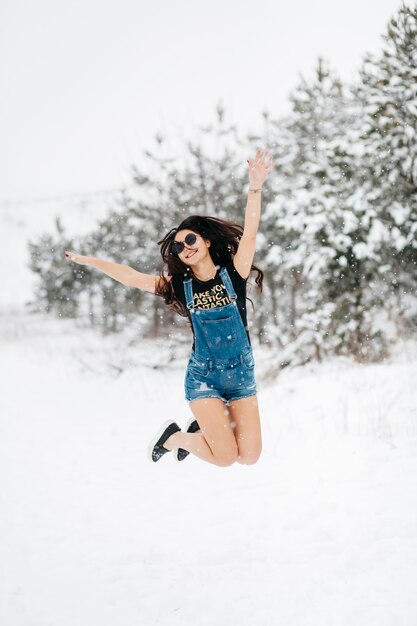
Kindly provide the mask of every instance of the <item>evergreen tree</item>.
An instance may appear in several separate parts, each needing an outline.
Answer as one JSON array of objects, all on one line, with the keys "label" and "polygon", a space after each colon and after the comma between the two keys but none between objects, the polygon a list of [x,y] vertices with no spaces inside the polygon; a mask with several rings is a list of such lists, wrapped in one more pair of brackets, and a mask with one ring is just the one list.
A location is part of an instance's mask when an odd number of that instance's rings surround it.
[{"label": "evergreen tree", "polygon": [[275,201],[266,206],[265,218],[271,238],[265,260],[267,266],[273,268],[276,286],[285,293],[280,302],[285,305],[286,315],[281,317],[278,327],[284,344],[289,346],[280,357],[285,364],[289,360],[304,361],[334,350],[345,342],[341,332],[342,320],[346,315],[342,302],[346,293],[346,285],[339,288],[341,278],[346,276],[346,259],[341,258],[347,246],[352,244],[347,234],[353,220],[346,202],[351,190],[351,182],[355,166],[355,155],[348,143],[348,134],[356,122],[356,106],[349,90],[324,60],[319,59],[313,79],[309,82],[303,78],[290,97],[293,111],[289,117],[276,122],[272,136],[277,148],[277,183],[278,193]]},{"label": "evergreen tree", "polygon": [[63,242],[69,247],[75,242],[65,237],[65,232],[60,219],[56,217],[55,226],[57,233],[56,237],[48,233],[43,233],[37,242],[28,240],[29,266],[34,273],[38,274],[40,279],[35,291],[33,300],[28,303],[33,310],[41,310],[54,313],[60,317],[76,317],[79,312],[79,298],[84,284],[83,279],[85,275],[84,269],[81,265],[73,268],[63,263],[61,258]]},{"label": "evergreen tree", "polygon": [[417,92],[416,84],[417,72],[417,5],[408,8],[403,2],[396,16],[390,20],[384,40],[382,52],[377,55],[367,55],[361,69],[357,95],[365,112],[360,139],[363,150],[361,161],[362,186],[366,191],[362,200],[370,225],[368,238],[365,244],[369,255],[374,255],[380,265],[380,289],[387,306],[394,302],[391,293],[395,295],[396,310],[389,313],[409,322],[410,327],[417,321],[412,308],[407,312],[408,303],[414,299],[409,296],[415,293],[417,281]]},{"label": "evergreen tree", "polygon": [[[146,168],[135,166],[132,172],[135,189],[115,199],[115,207],[106,218],[98,223],[96,229],[73,245],[66,240],[63,246],[63,233],[59,232],[56,240],[46,239],[30,244],[34,270],[41,275],[41,286],[37,293],[37,301],[50,309],[57,309],[56,289],[66,306],[60,304],[59,313],[65,315],[88,315],[92,324],[98,324],[104,332],[120,330],[127,322],[141,315],[141,333],[155,335],[169,333],[172,324],[177,324],[177,316],[166,308],[161,299],[135,289],[129,289],[92,267],[82,265],[82,272],[75,266],[69,266],[62,251],[73,247],[82,254],[111,260],[129,265],[142,272],[158,275],[162,265],[157,243],[169,229],[177,225],[189,214],[210,214],[243,223],[247,194],[247,181],[243,179],[246,168],[236,150],[236,128],[226,122],[224,108],[219,104],[213,125],[201,129],[197,140],[186,142],[186,156],[180,160],[167,153],[165,138],[158,134],[155,138],[155,148],[146,151]],[[63,271],[69,281],[64,284],[55,278]],[[51,254],[52,247],[58,258]],[[42,258],[42,265],[37,259]]]}]

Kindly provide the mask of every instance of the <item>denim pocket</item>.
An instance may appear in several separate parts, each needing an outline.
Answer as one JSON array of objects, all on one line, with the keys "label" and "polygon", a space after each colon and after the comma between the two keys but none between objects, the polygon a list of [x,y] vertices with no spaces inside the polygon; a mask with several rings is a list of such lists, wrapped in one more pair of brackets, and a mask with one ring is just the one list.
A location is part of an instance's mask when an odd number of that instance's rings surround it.
[{"label": "denim pocket", "polygon": [[194,378],[204,378],[208,376],[209,371],[207,363],[203,361],[200,361],[192,357],[191,357],[188,363],[187,370],[187,376]]},{"label": "denim pocket", "polygon": [[234,316],[226,316],[228,317],[213,319],[214,320],[207,319],[201,320],[201,326],[207,345],[212,348],[221,348],[222,346],[234,344],[237,339],[237,334]]},{"label": "denim pocket", "polygon": [[244,366],[248,369],[253,369],[255,365],[255,363],[252,350],[243,356],[243,360]]}]

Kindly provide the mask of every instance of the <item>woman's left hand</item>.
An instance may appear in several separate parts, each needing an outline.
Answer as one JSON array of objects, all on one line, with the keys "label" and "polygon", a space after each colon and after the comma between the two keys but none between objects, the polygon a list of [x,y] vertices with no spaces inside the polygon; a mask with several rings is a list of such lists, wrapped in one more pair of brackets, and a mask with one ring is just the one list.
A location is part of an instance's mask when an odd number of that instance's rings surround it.
[{"label": "woman's left hand", "polygon": [[272,155],[268,156],[268,151],[267,149],[261,157],[262,150],[258,149],[256,153],[255,158],[253,161],[248,160],[249,172],[249,189],[260,189],[268,175],[275,165],[272,161]]}]

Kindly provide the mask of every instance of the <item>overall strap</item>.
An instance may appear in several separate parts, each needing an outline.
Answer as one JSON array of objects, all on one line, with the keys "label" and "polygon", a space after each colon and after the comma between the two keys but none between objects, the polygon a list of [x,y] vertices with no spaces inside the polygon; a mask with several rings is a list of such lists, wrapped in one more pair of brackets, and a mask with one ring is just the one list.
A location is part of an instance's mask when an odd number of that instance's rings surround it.
[{"label": "overall strap", "polygon": [[220,269],[220,274],[226,288],[227,293],[231,300],[236,300],[237,298],[232,282],[226,268],[224,267]]},{"label": "overall strap", "polygon": [[192,310],[194,307],[193,297],[192,282],[192,278],[183,281],[186,304],[187,308]]}]

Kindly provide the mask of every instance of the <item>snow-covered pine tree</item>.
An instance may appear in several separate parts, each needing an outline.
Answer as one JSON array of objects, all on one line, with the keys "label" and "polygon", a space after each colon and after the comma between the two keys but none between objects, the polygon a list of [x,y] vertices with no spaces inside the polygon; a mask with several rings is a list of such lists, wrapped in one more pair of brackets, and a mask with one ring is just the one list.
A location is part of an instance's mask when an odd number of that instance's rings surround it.
[{"label": "snow-covered pine tree", "polygon": [[379,279],[375,286],[382,294],[389,317],[394,321],[415,330],[417,315],[415,300],[417,281],[417,44],[417,3],[408,6],[403,2],[398,12],[389,22],[381,53],[376,55],[366,55],[360,73],[360,80],[357,87],[357,97],[365,111],[360,137],[363,150],[361,161],[362,186],[365,191],[362,203],[369,232],[363,247],[363,254],[377,258],[380,265]]},{"label": "snow-covered pine tree", "polygon": [[71,247],[75,243],[67,237],[60,219],[55,219],[56,236],[45,232],[39,236],[37,240],[28,240],[29,267],[39,278],[31,301],[27,303],[29,310],[36,312],[41,311],[52,313],[61,318],[75,318],[79,313],[79,296],[82,290],[85,275],[80,265],[76,270],[62,263],[62,246]]},{"label": "snow-covered pine tree", "polygon": [[[124,192],[113,200],[114,207],[89,235],[76,241],[75,249],[80,253],[127,264],[142,272],[158,274],[162,266],[157,242],[173,227],[178,225],[186,216],[193,214],[210,214],[243,223],[247,195],[247,164],[238,153],[239,147],[236,128],[226,120],[223,107],[218,105],[214,123],[199,130],[196,140],[185,142],[183,155],[179,158],[168,148],[165,138],[158,134],[155,138],[156,145],[150,150],[146,150],[142,165],[132,167],[134,188]],[[73,315],[88,317],[106,333],[121,330],[129,320],[141,325],[141,335],[170,335],[173,325],[178,322],[177,316],[168,310],[160,299],[149,294],[125,287],[107,276],[88,266],[69,266],[63,255],[65,247],[74,247],[64,242],[61,234],[56,240],[48,240],[48,247],[59,250],[57,259],[45,247],[45,242],[34,243],[33,256],[39,255],[39,246],[43,250],[40,294],[47,303],[50,299],[51,289],[56,281],[56,273],[66,272],[73,282],[65,290],[65,298],[69,298]],[[75,277],[81,277],[81,283],[75,288]]]},{"label": "snow-covered pine tree", "polygon": [[335,350],[340,341],[337,331],[338,326],[344,322],[340,299],[345,293],[345,287],[337,291],[337,281],[343,273],[334,270],[346,246],[346,234],[342,231],[351,225],[350,214],[346,216],[345,199],[347,182],[352,176],[354,156],[351,152],[346,137],[356,120],[354,106],[348,90],[336,74],[323,59],[319,58],[312,81],[303,79],[290,96],[293,113],[287,118],[276,121],[271,141],[276,144],[277,176],[277,197],[265,208],[266,229],[270,237],[269,248],[265,256],[265,265],[273,270],[277,289],[284,288],[280,303],[286,308],[286,315],[279,318],[275,333],[281,336],[281,342],[287,345],[280,354],[281,363],[302,362]]},{"label": "snow-covered pine tree", "polygon": [[[237,132],[235,127],[227,121],[223,107],[220,103],[216,108],[215,122],[195,130],[193,140],[184,140],[183,153],[180,157],[159,142],[158,150],[146,151],[147,163],[147,174],[139,173],[138,168],[134,167],[134,179],[138,186],[138,193],[141,197],[152,198],[153,210],[148,210],[145,225],[148,242],[152,242],[153,265],[148,268],[142,258],[132,265],[147,272],[158,273],[162,266],[157,243],[170,229],[177,226],[186,217],[193,214],[212,215],[243,223],[245,201],[247,188],[242,182],[242,174],[247,171],[237,153]],[[172,314],[165,306],[161,300],[153,298],[150,311],[156,322],[162,324],[161,332],[168,332],[172,325],[178,324],[177,316]],[[139,207],[135,207],[134,199],[130,198],[131,207],[130,211],[131,221],[137,219]]]}]

